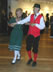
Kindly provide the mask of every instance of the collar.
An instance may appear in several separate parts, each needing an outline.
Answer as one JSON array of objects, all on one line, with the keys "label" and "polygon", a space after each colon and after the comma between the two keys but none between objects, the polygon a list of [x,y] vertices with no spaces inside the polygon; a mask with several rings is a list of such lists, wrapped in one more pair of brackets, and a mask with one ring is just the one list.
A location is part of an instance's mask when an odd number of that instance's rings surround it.
[{"label": "collar", "polygon": [[39,13],[37,13],[36,16],[34,14],[34,18],[35,18],[39,15],[41,14]]},{"label": "collar", "polygon": [[[40,13],[37,13],[36,16],[40,15]],[[35,16],[35,15],[34,14],[34,16]]]},{"label": "collar", "polygon": [[40,15],[40,13],[37,13],[36,16]]}]

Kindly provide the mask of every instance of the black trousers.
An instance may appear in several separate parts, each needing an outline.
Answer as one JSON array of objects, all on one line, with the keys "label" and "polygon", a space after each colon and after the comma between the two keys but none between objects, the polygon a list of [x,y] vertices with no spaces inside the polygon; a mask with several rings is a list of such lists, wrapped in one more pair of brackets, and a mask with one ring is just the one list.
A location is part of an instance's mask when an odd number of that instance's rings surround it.
[{"label": "black trousers", "polygon": [[30,35],[27,37],[26,43],[26,47],[27,51],[31,50],[32,49],[34,53],[38,53],[38,48],[39,44],[40,36],[39,36],[35,38],[34,36]]}]

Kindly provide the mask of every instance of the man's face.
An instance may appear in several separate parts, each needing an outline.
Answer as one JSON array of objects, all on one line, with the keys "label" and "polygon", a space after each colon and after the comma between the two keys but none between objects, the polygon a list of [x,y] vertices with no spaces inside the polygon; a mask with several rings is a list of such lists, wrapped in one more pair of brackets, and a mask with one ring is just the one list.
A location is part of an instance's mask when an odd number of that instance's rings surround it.
[{"label": "man's face", "polygon": [[34,14],[37,14],[39,12],[39,8],[35,7],[33,9]]}]

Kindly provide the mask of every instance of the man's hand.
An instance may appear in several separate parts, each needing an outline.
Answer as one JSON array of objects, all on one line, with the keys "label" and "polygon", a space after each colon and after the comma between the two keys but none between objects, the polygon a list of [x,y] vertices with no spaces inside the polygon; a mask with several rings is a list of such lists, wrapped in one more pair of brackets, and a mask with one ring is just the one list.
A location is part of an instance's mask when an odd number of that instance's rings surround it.
[{"label": "man's hand", "polygon": [[31,25],[32,27],[36,25],[34,23],[30,24],[32,23],[25,23],[25,25]]}]

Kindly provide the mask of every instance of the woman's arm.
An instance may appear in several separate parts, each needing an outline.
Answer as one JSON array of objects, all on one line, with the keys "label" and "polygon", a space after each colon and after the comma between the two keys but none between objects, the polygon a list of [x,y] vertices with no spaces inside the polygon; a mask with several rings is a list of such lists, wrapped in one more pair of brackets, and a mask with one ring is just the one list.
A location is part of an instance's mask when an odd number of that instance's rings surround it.
[{"label": "woman's arm", "polygon": [[13,27],[17,24],[12,23],[7,25],[10,27]]},{"label": "woman's arm", "polygon": [[16,23],[11,23],[11,25],[22,24],[20,25],[26,24],[24,25],[28,25],[30,24],[26,22],[30,22],[30,16],[32,15],[29,15],[29,16],[25,18],[22,20],[15,22]]}]

